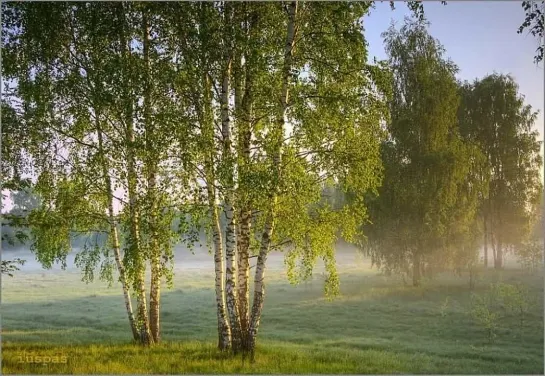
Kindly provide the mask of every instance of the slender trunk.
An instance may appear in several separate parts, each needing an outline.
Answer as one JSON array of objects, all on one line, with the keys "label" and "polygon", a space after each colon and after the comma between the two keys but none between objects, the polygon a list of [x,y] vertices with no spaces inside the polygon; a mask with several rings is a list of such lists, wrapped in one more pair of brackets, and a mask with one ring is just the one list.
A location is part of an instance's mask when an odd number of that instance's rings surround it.
[{"label": "slender trunk", "polygon": [[145,259],[141,248],[140,239],[140,218],[137,200],[137,178],[135,166],[135,160],[133,151],[135,139],[133,130],[130,124],[127,129],[127,138],[129,142],[127,167],[128,171],[128,185],[129,209],[131,221],[130,230],[130,246],[131,250],[130,253],[134,260],[135,273],[136,277],[135,282],[135,288],[137,291],[138,313],[138,318],[141,341],[144,345],[150,344],[152,340],[149,325],[147,307],[147,301],[145,283]]},{"label": "slender trunk", "polygon": [[[253,82],[252,69],[254,62],[254,52],[246,50],[244,72],[241,65],[241,56],[237,56],[235,63],[235,101],[238,130],[238,160],[239,182],[237,198],[239,204],[237,234],[237,264],[238,274],[237,283],[238,289],[237,293],[242,337],[242,347],[246,349],[250,315],[249,308],[250,292],[249,288],[250,274],[249,251],[251,228],[251,205],[245,193],[249,183],[245,179],[250,163],[251,123],[251,110],[253,99],[252,86]],[[254,12],[246,30],[248,38],[252,38],[256,22],[256,13]],[[244,73],[244,91],[242,87],[242,78]],[[246,19],[249,14],[245,13]]]},{"label": "slender trunk", "polygon": [[496,237],[494,233],[490,234],[492,235],[491,239],[493,255],[493,261],[494,267],[496,267],[497,261],[497,250]]},{"label": "slender trunk", "polygon": [[99,116],[101,115],[95,109],[95,121],[98,138],[98,150],[100,157],[102,168],[102,173],[104,177],[108,203],[108,217],[110,229],[110,234],[112,238],[112,244],[114,256],[119,274],[119,280],[122,286],[126,309],[133,337],[135,341],[139,341],[139,336],[133,311],[131,297],[124,266],[122,262],[120,248],[119,238],[113,208],[113,199],[112,186],[107,159],[106,159],[104,154],[103,137]]},{"label": "slender trunk", "polygon": [[[127,181],[129,201],[130,229],[130,242],[128,252],[133,259],[133,264],[135,269],[134,287],[137,293],[137,305],[138,303],[137,317],[141,344],[148,345],[152,343],[152,339],[149,325],[147,307],[147,301],[145,285],[145,262],[140,243],[140,231],[139,214],[137,198],[137,174],[135,164],[135,140],[133,120],[133,105],[130,95],[129,90],[125,92],[126,134],[125,134],[127,146]],[[124,10],[124,4],[120,2],[121,36],[120,41],[124,60],[128,62],[128,57],[130,52],[127,46],[127,41],[124,32],[125,17]],[[125,86],[130,88],[130,82],[129,78]]]},{"label": "slender trunk", "polygon": [[202,107],[198,109],[199,118],[202,128],[202,134],[204,142],[204,170],[208,199],[208,203],[214,251],[216,305],[218,330],[218,347],[221,351],[225,351],[229,349],[231,345],[231,331],[226,312],[224,276],[224,256],[223,243],[220,223],[218,209],[216,202],[217,198],[215,185],[216,179],[214,160],[216,153],[216,149],[214,139],[214,119],[212,107],[212,86],[208,73],[210,68],[208,54],[210,48],[208,44],[208,34],[206,12],[206,8],[210,4],[200,3],[200,17],[201,29],[199,30],[200,36],[201,49],[200,64],[203,70],[201,79],[202,81],[204,94]]},{"label": "slender trunk", "polygon": [[500,235],[499,237],[498,235],[497,243],[496,256],[495,262],[495,266],[494,264],[495,269],[502,269],[503,267],[503,246]]},{"label": "slender trunk", "polygon": [[233,205],[233,197],[232,192],[228,192],[225,197],[224,208],[226,219],[226,300],[232,334],[233,347],[235,351],[238,349],[240,340],[240,321],[237,303],[236,278],[236,224],[235,211]]},{"label": "slender trunk", "polygon": [[[254,294],[249,331],[246,345],[249,347],[244,350],[251,352],[253,358],[253,354],[255,350],[256,337],[259,327],[264,302],[265,290],[264,278],[265,276],[265,269],[268,252],[270,245],[270,241],[274,228],[274,218],[273,214],[269,214],[266,220],[264,231],[262,235],[260,250],[258,256],[254,281]],[[273,206],[276,205],[277,199],[275,194],[274,199]]]},{"label": "slender trunk", "polygon": [[474,289],[475,285],[475,272],[474,267],[475,266],[471,265],[469,267],[469,287],[472,291]]},{"label": "slender trunk", "polygon": [[158,227],[158,213],[156,172],[157,170],[156,146],[153,139],[155,131],[151,115],[151,99],[152,91],[150,73],[150,59],[149,55],[150,45],[150,27],[147,12],[144,8],[142,15],[142,27],[144,70],[144,94],[143,111],[146,142],[147,198],[150,208],[148,230],[150,234],[151,245],[150,252],[151,271],[150,292],[150,329],[153,340],[156,344],[160,342],[160,299],[162,270],[161,263],[161,251],[159,242]]},{"label": "slender trunk", "polygon": [[210,213],[212,224],[212,231],[214,247],[215,277],[215,288],[217,309],[218,329],[218,348],[223,351],[228,350],[231,345],[231,332],[229,322],[227,318],[225,307],[225,296],[223,274],[224,263],[223,260],[223,248],[220,224],[217,208],[215,202],[215,192],[209,185],[208,189]]},{"label": "slender trunk", "polygon": [[[224,44],[225,52],[220,99],[223,143],[223,159],[224,167],[227,171],[225,185],[226,192],[224,200],[224,210],[226,219],[226,303],[230,324],[232,340],[232,347],[235,353],[239,350],[241,337],[240,326],[240,320],[237,302],[236,279],[236,219],[235,210],[233,205],[234,197],[234,157],[232,149],[231,128],[229,110],[229,93],[232,57],[232,50],[231,41],[228,35],[230,30],[224,31]],[[230,27],[231,19],[231,4],[226,2],[225,5],[225,25]]]},{"label": "slender trunk", "polygon": [[273,183],[274,185],[271,189],[271,206],[266,219],[256,266],[256,270],[254,280],[254,293],[247,344],[247,350],[254,356],[256,340],[263,308],[265,292],[265,285],[264,281],[266,261],[274,228],[278,195],[278,188],[280,184],[281,174],[282,143],[289,97],[289,76],[292,66],[292,62],[296,30],[297,1],[291,1],[289,7],[289,18],[287,28],[287,32],[283,66],[282,89],[280,100],[280,106],[277,118],[276,129],[274,129],[272,137],[275,144],[275,150],[273,155],[274,177]]},{"label": "slender trunk", "polygon": [[242,340],[245,344],[247,341],[247,334],[249,327],[249,287],[250,275],[249,270],[250,266],[249,261],[250,220],[250,214],[248,210],[242,209],[240,212],[240,216],[238,246],[238,258],[237,262],[238,272],[238,278],[237,282],[238,288],[238,302],[241,326]]},{"label": "slender trunk", "polygon": [[224,265],[223,258],[223,248],[220,224],[217,208],[215,202],[215,192],[209,185],[208,189],[210,213],[212,224],[212,231],[214,247],[215,277],[215,288],[217,309],[218,329],[218,348],[223,351],[228,350],[231,345],[231,331],[229,321],[227,318],[225,306],[225,296],[223,274]]},{"label": "slender trunk", "polygon": [[487,223],[487,219],[485,215],[484,218],[484,242],[484,267],[487,268],[488,266],[488,236]]},{"label": "slender trunk", "polygon": [[421,278],[421,266],[420,268],[421,259],[419,251],[415,251],[413,254],[413,276],[412,274],[413,280],[413,286],[416,287],[420,286]]},{"label": "slender trunk", "polygon": [[[475,262],[472,260],[470,260],[467,266],[468,266],[469,278],[469,286],[470,290],[473,290],[474,289],[475,279]],[[465,255],[465,247],[462,246],[462,251]]]},{"label": "slender trunk", "polygon": [[205,153],[205,166],[204,168],[207,181],[207,189],[209,209],[214,249],[215,277],[215,288],[217,309],[218,331],[218,347],[221,351],[225,351],[229,349],[231,345],[231,329],[227,318],[225,304],[224,273],[224,265],[223,242],[221,233],[221,229],[216,201],[215,178],[213,161],[214,151],[214,127],[211,106],[211,85],[208,76],[204,73],[203,80],[205,86],[204,91],[204,101],[202,118],[203,132],[209,152]]},{"label": "slender trunk", "polygon": [[160,342],[160,298],[162,270],[159,251],[157,249],[157,244],[152,244],[151,272],[150,293],[150,329],[153,340],[156,344]]}]

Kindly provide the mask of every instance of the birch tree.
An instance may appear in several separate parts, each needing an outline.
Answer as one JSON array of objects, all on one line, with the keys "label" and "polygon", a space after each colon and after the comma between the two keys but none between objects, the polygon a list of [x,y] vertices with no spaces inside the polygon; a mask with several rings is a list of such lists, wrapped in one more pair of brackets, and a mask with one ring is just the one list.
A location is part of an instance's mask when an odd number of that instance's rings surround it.
[{"label": "birch tree", "polygon": [[[537,131],[533,128],[537,115],[518,92],[518,86],[512,77],[503,75],[493,74],[465,85],[461,111],[462,133],[465,138],[475,143],[485,157],[486,165],[482,175],[487,185],[487,194],[480,199],[485,229],[484,246],[491,245],[495,269],[502,269],[505,250],[509,247],[519,245],[528,237],[542,190],[539,174],[542,163]],[[485,266],[488,258],[485,253]]]},{"label": "birch tree", "polygon": [[[364,217],[362,201],[336,211],[319,206],[322,182],[328,179],[337,179],[346,188],[353,188],[359,194],[373,188],[379,179],[378,141],[380,137],[379,124],[386,111],[380,94],[382,69],[366,66],[366,53],[358,19],[366,12],[367,6],[298,4],[292,1],[281,14],[272,6],[264,17],[264,9],[249,7],[245,42],[251,45],[261,34],[261,48],[270,54],[270,61],[277,61],[277,69],[272,71],[262,67],[263,62],[250,55],[244,55],[243,85],[235,87],[235,107],[238,103],[242,111],[235,110],[235,124],[239,139],[238,184],[248,188],[236,196],[241,204],[252,208],[252,219],[250,249],[257,256],[253,300],[248,313],[249,323],[248,331],[243,336],[242,351],[253,353],[263,307],[266,261],[269,251],[281,249],[288,244],[292,247],[287,256],[290,279],[295,283],[310,273],[318,257],[325,260],[328,273],[325,292],[334,296],[338,289],[333,250],[337,232],[340,228],[349,240],[356,230],[358,219]],[[250,29],[252,25],[277,25],[282,18],[287,30],[282,38]],[[247,275],[245,256],[239,254],[239,276]],[[370,147],[352,151],[347,146],[356,139]],[[265,77],[276,82],[271,95],[270,89],[258,86]],[[313,77],[307,80],[301,76],[305,68]],[[247,148],[256,150],[248,159]],[[242,93],[241,100],[237,101],[237,88]],[[237,249],[243,253],[245,240]],[[241,240],[246,229],[237,232]],[[250,133],[245,122],[246,118],[250,120]],[[240,307],[246,306],[239,295]],[[341,36],[337,39],[329,38],[331,34]],[[286,125],[288,120],[292,129],[288,130]],[[300,269],[296,260],[302,260]]]},{"label": "birch tree", "polygon": [[389,55],[389,63],[394,75],[394,96],[390,103],[391,119],[388,129],[390,140],[383,145],[385,179],[373,207],[372,221],[376,227],[373,231],[367,249],[376,264],[389,270],[411,275],[413,286],[419,286],[422,276],[422,272],[426,264],[447,264],[444,257],[437,259],[449,244],[445,244],[449,231],[453,231],[456,220],[473,217],[473,198],[462,205],[460,199],[469,171],[471,152],[460,138],[457,125],[458,92],[455,78],[456,66],[444,56],[444,48],[427,33],[425,22],[407,20],[398,32],[393,25],[385,35],[386,49]]},{"label": "birch tree", "polygon": [[[140,87],[147,98],[143,106],[146,110],[145,122],[148,129],[148,135],[154,131],[150,124],[150,89],[135,79],[138,67],[136,57],[131,55],[129,45],[138,31],[128,28],[124,5],[84,4],[75,6],[26,4],[14,6],[7,23],[20,26],[7,42],[13,64],[4,66],[8,74],[19,80],[16,96],[23,99],[23,116],[28,118],[29,126],[47,140],[34,139],[36,148],[32,155],[34,167],[41,176],[38,182],[42,194],[50,198],[50,210],[62,207],[47,190],[47,184],[62,184],[63,189],[73,189],[66,179],[74,180],[77,186],[85,181],[90,188],[86,192],[79,190],[79,199],[88,200],[94,211],[86,214],[96,222],[87,221],[88,230],[108,224],[112,248],[123,288],[129,318],[135,339],[145,344],[151,342],[144,280],[145,264],[148,260],[141,237],[157,239],[162,232],[167,234],[161,244],[164,248],[163,257],[169,260],[168,243],[170,238],[164,228],[170,229],[169,215],[165,215],[161,225],[153,219],[158,210],[153,178],[154,168],[158,156],[154,154],[154,159],[144,156],[148,168],[147,177],[151,189],[146,190],[153,204],[151,211],[142,206],[140,182],[142,174],[136,167],[141,154],[139,137],[134,122],[140,119],[135,110]],[[43,221],[34,246],[46,265],[57,259],[62,262],[70,247],[67,238],[76,222],[66,223],[65,232],[49,233],[43,218],[37,211],[34,219]],[[120,242],[114,210],[114,189],[121,185],[128,191],[129,201],[116,198],[121,207],[128,208],[124,223],[130,231],[124,244],[128,245],[121,262]],[[47,33],[38,32],[29,23],[37,13],[49,13],[56,23],[46,25]],[[138,335],[133,322],[129,287],[131,283],[137,292],[138,304]],[[96,259],[90,251],[77,258],[88,276]],[[152,296],[154,300],[154,337],[158,340],[158,305],[159,289],[155,288]],[[156,246],[153,261],[154,275],[166,275],[158,267]],[[141,210],[145,210],[144,220],[145,228],[141,228]],[[158,278],[153,278],[152,287],[159,287]],[[33,106],[49,109],[38,112],[32,110]],[[29,38],[36,43],[16,43]],[[70,211],[63,214],[74,217],[76,210]],[[65,240],[54,241],[54,236],[62,236]],[[47,124],[47,127],[37,127],[33,124]],[[155,143],[154,150],[163,150]],[[60,176],[53,175],[53,171],[59,171]],[[39,78],[34,72],[43,72]],[[144,54],[141,61],[146,62]]]},{"label": "birch tree", "polygon": [[[124,269],[120,261],[120,247],[116,224],[113,212],[113,191],[105,149],[102,108],[103,104],[100,99],[105,93],[102,89],[96,72],[106,67],[97,65],[97,54],[103,53],[103,29],[97,28],[98,10],[84,7],[68,7],[56,5],[24,6],[10,8],[13,13],[5,21],[11,25],[18,24],[23,26],[19,34],[13,34],[7,44],[10,48],[12,60],[18,63],[18,71],[12,73],[10,66],[4,66],[8,75],[28,84],[19,86],[15,94],[23,100],[24,115],[32,125],[39,121],[48,125],[39,132],[51,135],[51,143],[45,143],[41,140],[34,140],[38,146],[48,146],[58,154],[58,145],[50,145],[62,139],[74,144],[63,150],[68,156],[50,154],[46,157],[32,152],[35,171],[48,174],[54,159],[61,160],[61,164],[66,165],[75,173],[96,174],[102,176],[104,185],[99,184],[94,187],[107,197],[107,216],[101,218],[111,225],[109,229],[113,251],[116,259],[130,324],[136,339],[136,334],[129,290]],[[37,35],[30,21],[38,13],[45,13],[57,16],[52,22],[59,22],[55,27],[53,23],[47,27],[48,33]],[[38,259],[46,260],[46,265],[52,261],[44,252],[54,252],[59,261],[63,262],[65,255],[57,250],[36,247],[37,252],[45,256]],[[31,73],[45,64],[49,64],[46,81],[33,80]],[[29,111],[34,104],[49,106],[47,115]],[[95,156],[85,162],[71,157],[70,153],[77,155],[83,151]],[[34,50],[21,50],[33,46],[26,43],[17,44],[18,40],[33,39],[38,47]],[[78,162],[88,163],[90,168],[83,168]],[[93,133],[97,137],[92,141],[87,141]],[[88,34],[88,29],[93,29],[94,35]],[[56,34],[60,39],[54,39],[51,34]],[[54,106],[54,101],[58,101],[61,106]],[[29,133],[24,139],[30,141]],[[41,237],[47,234],[40,230]],[[106,24],[111,18],[102,21]],[[42,189],[51,189],[42,185]],[[75,210],[64,214],[73,214]],[[87,107],[81,103],[82,98]],[[90,178],[88,184],[93,186]],[[31,58],[23,60],[25,56]]]}]

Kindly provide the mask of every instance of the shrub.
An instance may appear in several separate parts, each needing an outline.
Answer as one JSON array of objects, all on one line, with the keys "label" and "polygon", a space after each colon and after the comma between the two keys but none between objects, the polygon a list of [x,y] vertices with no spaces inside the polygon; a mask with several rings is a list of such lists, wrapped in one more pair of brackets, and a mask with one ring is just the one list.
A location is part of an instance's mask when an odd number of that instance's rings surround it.
[{"label": "shrub", "polygon": [[523,244],[515,249],[515,254],[519,263],[523,269],[533,272],[543,269],[543,263],[544,251],[543,242],[531,241]]},{"label": "shrub", "polygon": [[442,317],[446,317],[448,313],[448,309],[450,301],[450,297],[448,295],[445,300],[441,305],[440,308],[440,313]]},{"label": "shrub", "polygon": [[520,324],[521,328],[524,324],[524,319],[530,307],[530,303],[528,289],[520,283],[514,284],[498,283],[493,286],[494,292],[502,307],[508,314],[512,314],[519,315]]},{"label": "shrub", "polygon": [[496,332],[499,326],[499,314],[493,311],[493,294],[480,295],[473,293],[471,296],[471,301],[472,307],[470,313],[476,323],[481,326],[486,330],[489,342],[491,341],[497,336]]}]

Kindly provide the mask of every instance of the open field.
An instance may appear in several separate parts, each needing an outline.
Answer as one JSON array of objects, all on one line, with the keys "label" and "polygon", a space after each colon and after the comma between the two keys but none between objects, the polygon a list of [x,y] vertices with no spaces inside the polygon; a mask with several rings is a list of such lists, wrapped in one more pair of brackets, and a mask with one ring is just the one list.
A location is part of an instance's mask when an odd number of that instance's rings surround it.
[{"label": "open field", "polygon": [[[499,272],[490,271],[481,276],[474,293],[486,294],[490,283],[502,280],[506,283],[523,282],[529,289],[532,305],[522,328],[516,316],[500,318],[496,339],[489,341],[484,328],[477,325],[469,314],[471,302],[467,276],[442,275],[418,288],[405,287],[399,278],[382,276],[351,249],[339,253],[342,295],[330,302],[323,297],[323,277],[319,269],[312,281],[296,286],[288,285],[283,271],[281,254],[272,258],[268,276],[268,288],[255,363],[226,357],[216,351],[216,323],[212,268],[203,268],[208,255],[186,256],[186,264],[177,264],[173,290],[164,290],[162,301],[162,335],[164,343],[147,350],[132,345],[119,285],[110,288],[101,281],[86,285],[77,271],[43,271],[29,267],[10,278],[2,278],[2,371],[7,374],[22,373],[258,373],[470,373],[543,374],[543,277],[512,269]],[[34,363],[36,356],[66,357],[66,363],[55,363],[51,360]]]}]

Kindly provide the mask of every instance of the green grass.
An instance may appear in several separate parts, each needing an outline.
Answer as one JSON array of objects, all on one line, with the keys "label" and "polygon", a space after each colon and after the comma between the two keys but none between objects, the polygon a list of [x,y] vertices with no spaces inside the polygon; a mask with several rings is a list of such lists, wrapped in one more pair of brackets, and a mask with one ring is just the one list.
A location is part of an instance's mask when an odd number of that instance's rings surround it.
[{"label": "green grass", "polygon": [[[162,344],[146,350],[130,343],[130,334],[119,285],[110,288],[99,282],[87,285],[79,281],[79,274],[66,272],[54,274],[17,274],[13,279],[3,279],[2,296],[2,369],[5,374],[24,373],[108,374],[125,373],[352,373],[517,374],[543,374],[543,277],[516,270],[488,271],[478,283],[475,292],[485,294],[490,283],[499,280],[508,283],[519,281],[528,286],[533,304],[524,326],[520,327],[518,317],[508,316],[501,318],[497,338],[490,343],[484,329],[478,326],[469,315],[470,299],[467,276],[461,278],[446,274],[426,283],[420,288],[405,287],[398,278],[381,276],[366,265],[355,265],[341,270],[341,296],[330,302],[323,297],[323,278],[318,274],[312,282],[295,286],[288,285],[284,273],[277,270],[269,272],[266,298],[255,363],[221,354],[214,349],[217,337],[212,273],[185,272],[175,277],[175,288],[164,292],[162,300]],[[66,356],[67,364],[18,362],[23,354],[42,356]]]}]

